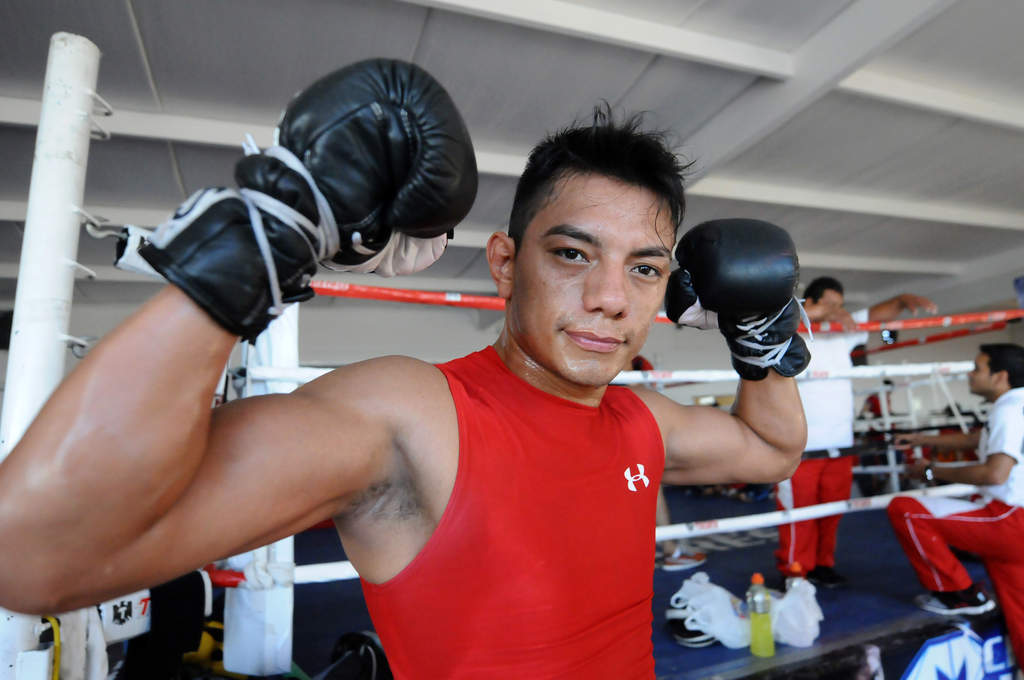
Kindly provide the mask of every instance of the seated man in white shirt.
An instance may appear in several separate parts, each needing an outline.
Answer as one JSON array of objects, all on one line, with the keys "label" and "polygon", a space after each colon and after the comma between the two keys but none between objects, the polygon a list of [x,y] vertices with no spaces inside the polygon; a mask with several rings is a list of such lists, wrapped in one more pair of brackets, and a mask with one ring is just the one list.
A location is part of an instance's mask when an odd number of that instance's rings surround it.
[{"label": "seated man in white shirt", "polygon": [[897,437],[897,445],[926,445],[941,448],[964,448],[977,446],[979,464],[969,466],[942,468],[920,460],[907,468],[909,477],[972,484],[982,487],[982,499],[978,503],[949,498],[895,498],[888,507],[889,519],[921,583],[931,592],[917,598],[918,607],[946,615],[973,615],[994,609],[995,603],[977,586],[951,550],[951,546],[980,555],[995,586],[1016,657],[1024,660],[1024,510],[1024,471],[1019,464],[1024,458],[1024,348],[1014,344],[982,344],[972,372],[968,375],[970,391],[993,403],[986,426],[979,432],[936,435],[909,434]]}]

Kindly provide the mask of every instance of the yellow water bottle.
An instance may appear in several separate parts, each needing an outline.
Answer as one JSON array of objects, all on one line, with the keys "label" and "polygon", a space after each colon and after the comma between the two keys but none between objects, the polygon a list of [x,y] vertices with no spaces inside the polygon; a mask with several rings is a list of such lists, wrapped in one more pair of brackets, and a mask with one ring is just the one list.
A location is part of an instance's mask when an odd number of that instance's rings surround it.
[{"label": "yellow water bottle", "polygon": [[761,573],[753,573],[751,580],[751,584],[746,596],[751,629],[750,642],[751,653],[756,656],[763,657],[772,657],[775,652],[770,619],[771,596],[764,585],[764,579]]}]

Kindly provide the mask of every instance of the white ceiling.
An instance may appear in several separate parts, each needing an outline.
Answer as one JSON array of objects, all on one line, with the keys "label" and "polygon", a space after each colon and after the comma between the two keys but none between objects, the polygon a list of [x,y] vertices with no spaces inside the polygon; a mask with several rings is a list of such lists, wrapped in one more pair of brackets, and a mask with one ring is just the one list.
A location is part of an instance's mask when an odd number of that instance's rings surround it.
[{"label": "white ceiling", "polygon": [[[279,109],[295,91],[332,69],[371,56],[414,60],[444,83],[465,116],[478,150],[482,178],[475,206],[443,259],[426,272],[397,281],[365,280],[376,285],[492,293],[480,248],[491,231],[504,228],[518,173],[532,144],[546,133],[585,115],[602,99],[625,111],[647,111],[650,125],[670,129],[682,155],[696,162],[685,227],[713,217],[749,216],[772,220],[790,230],[800,250],[804,280],[827,272],[843,280],[852,303],[871,303],[905,290],[932,295],[947,312],[1015,305],[1011,282],[1024,266],[1024,45],[1019,39],[1024,3],[985,0],[390,0],[8,0],[0,5],[0,295],[8,305],[13,296],[49,37],[60,29],[88,37],[103,51],[98,89],[116,113],[102,122],[114,138],[91,144],[85,208],[114,221],[155,225],[197,187],[229,183],[245,132],[267,145]],[[153,287],[110,267],[113,243],[82,238],[79,260],[97,270],[98,280],[78,284],[75,301],[99,304],[143,300]]]}]

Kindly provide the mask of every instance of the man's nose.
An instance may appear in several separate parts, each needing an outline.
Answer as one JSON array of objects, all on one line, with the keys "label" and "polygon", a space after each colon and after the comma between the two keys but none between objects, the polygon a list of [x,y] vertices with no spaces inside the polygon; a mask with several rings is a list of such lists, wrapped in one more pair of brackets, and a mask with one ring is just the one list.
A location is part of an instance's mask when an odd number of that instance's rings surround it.
[{"label": "man's nose", "polygon": [[583,300],[584,307],[588,311],[599,311],[610,318],[621,318],[625,316],[628,310],[627,279],[628,275],[624,267],[609,263],[599,262],[588,274],[585,281]]}]

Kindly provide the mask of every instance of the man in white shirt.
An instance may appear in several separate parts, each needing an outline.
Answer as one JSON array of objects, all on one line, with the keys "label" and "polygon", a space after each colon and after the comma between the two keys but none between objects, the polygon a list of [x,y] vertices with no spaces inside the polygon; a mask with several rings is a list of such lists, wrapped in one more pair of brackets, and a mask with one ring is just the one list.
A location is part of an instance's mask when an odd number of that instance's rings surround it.
[{"label": "man in white shirt", "polygon": [[947,498],[895,498],[888,507],[889,519],[921,583],[932,592],[917,597],[918,606],[932,612],[950,615],[984,613],[996,605],[977,585],[951,551],[951,546],[980,555],[996,590],[1016,657],[1024,660],[1024,510],[1024,469],[1018,464],[1024,460],[1024,348],[1014,344],[982,344],[969,377],[970,391],[993,403],[986,426],[980,431],[939,435],[902,435],[896,444],[908,446],[923,445],[953,449],[977,447],[979,464],[961,467],[935,468],[929,461],[917,461],[906,470],[910,477],[979,485],[982,493],[978,502]]},{"label": "man in white shirt", "polygon": [[[854,456],[840,457],[838,449],[853,446],[854,409],[852,385],[849,379],[802,380],[798,384],[808,426],[807,451],[828,451],[828,457],[805,458],[792,478],[777,485],[777,499],[780,510],[848,499],[851,491]],[[846,580],[834,570],[837,531],[841,514],[818,519],[779,525],[779,549],[775,552],[777,567],[785,577],[797,571],[822,587],[837,587]],[[830,277],[819,277],[811,282],[804,291],[804,306],[811,322],[827,322],[852,331],[859,322],[892,320],[905,311],[937,311],[934,303],[926,298],[911,294],[902,294],[871,307],[850,313],[844,307],[844,291],[840,282]],[[852,368],[851,351],[869,338],[866,332],[815,335],[811,361],[806,372],[807,376]]]}]

